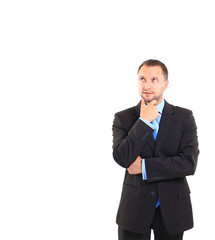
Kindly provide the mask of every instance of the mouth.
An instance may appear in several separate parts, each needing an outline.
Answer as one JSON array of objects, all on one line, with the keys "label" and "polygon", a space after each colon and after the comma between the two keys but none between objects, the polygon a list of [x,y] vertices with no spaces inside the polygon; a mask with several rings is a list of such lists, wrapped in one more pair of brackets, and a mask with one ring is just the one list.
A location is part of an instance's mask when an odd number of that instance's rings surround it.
[{"label": "mouth", "polygon": [[143,94],[148,95],[153,94],[153,92],[151,91],[143,91]]}]

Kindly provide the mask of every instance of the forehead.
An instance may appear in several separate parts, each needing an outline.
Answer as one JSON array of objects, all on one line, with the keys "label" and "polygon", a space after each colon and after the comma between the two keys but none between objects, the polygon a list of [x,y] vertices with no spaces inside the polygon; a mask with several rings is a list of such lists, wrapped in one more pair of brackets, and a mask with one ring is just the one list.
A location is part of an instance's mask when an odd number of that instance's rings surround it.
[{"label": "forehead", "polygon": [[143,65],[139,71],[138,76],[150,76],[148,77],[155,75],[159,76],[163,76],[163,72],[161,67],[159,66],[149,66]]}]

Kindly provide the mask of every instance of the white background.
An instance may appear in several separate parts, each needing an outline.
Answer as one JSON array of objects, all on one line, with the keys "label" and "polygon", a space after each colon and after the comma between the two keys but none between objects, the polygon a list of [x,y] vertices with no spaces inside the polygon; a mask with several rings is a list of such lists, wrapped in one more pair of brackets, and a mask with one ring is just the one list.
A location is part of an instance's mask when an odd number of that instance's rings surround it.
[{"label": "white background", "polygon": [[0,240],[14,239],[66,239],[117,239],[117,227],[115,219],[121,192],[124,170],[113,161],[112,154],[112,125],[114,113],[137,104],[139,100],[137,85],[137,69],[143,61],[153,57],[162,61],[168,66],[170,83],[164,99],[173,104],[192,109],[197,122],[200,147],[199,163],[195,175],[188,178],[191,187],[195,224],[195,228],[185,233],[184,239],[210,239],[213,234],[215,207],[214,184],[214,162],[213,145],[214,125],[212,121],[214,114],[214,44],[215,40],[214,29],[214,1],[176,1],[114,0],[104,1],[100,0],[58,1],[39,0],[35,1],[5,1],[0,2]]}]

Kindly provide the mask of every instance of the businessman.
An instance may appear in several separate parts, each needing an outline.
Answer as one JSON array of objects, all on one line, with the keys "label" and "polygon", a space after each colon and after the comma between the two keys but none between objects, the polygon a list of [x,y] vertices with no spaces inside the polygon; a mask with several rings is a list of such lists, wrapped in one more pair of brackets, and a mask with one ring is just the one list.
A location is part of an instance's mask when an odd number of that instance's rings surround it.
[{"label": "businessman", "polygon": [[115,114],[113,126],[113,158],[120,166],[126,169],[120,203],[117,215],[118,232],[119,240],[150,240],[151,230],[154,232],[155,240],[181,240],[185,231],[193,227],[193,217],[190,196],[190,190],[187,182],[186,177],[195,173],[199,151],[198,148],[197,127],[192,112],[184,108],[174,106],[165,101],[163,95],[168,86],[168,71],[165,65],[161,62],[157,60],[147,60],[141,64],[138,70],[138,87],[141,100],[137,105]]}]

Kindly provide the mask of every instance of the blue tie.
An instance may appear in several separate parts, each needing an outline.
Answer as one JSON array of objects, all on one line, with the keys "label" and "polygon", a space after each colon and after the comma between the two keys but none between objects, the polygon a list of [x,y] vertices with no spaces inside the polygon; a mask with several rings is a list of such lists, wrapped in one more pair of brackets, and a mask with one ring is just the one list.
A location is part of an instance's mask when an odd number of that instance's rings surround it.
[{"label": "blue tie", "polygon": [[[156,142],[157,135],[159,128],[159,124],[158,122],[160,119],[159,120],[160,116],[153,121],[152,122],[152,123],[155,128],[153,134],[154,139]],[[160,205],[159,198],[158,199],[158,200],[156,204],[156,208]]]},{"label": "blue tie", "polygon": [[152,123],[155,128],[153,134],[154,140],[156,141],[158,130],[159,129],[158,118],[153,121],[152,122]]}]

